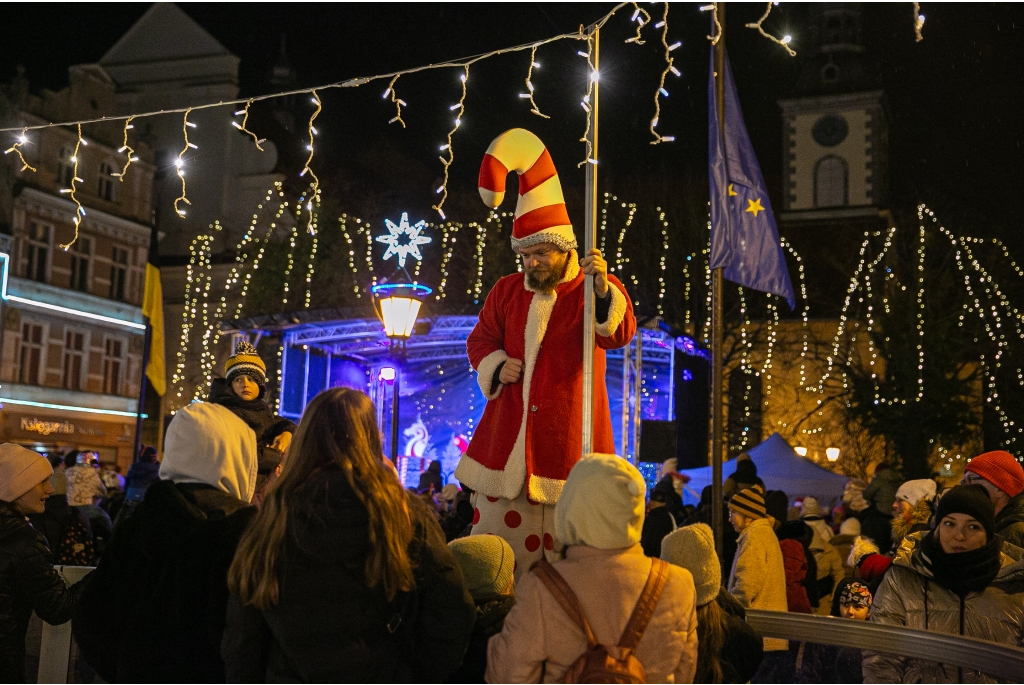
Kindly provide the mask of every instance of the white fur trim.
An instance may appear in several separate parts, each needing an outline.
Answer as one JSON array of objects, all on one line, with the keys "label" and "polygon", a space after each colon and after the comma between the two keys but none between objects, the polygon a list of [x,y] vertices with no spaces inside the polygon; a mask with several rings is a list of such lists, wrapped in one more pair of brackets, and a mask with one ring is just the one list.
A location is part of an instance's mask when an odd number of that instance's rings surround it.
[{"label": "white fur trim", "polygon": [[[560,284],[570,282],[576,278],[580,270],[578,257],[575,249],[569,251],[568,259],[565,273],[558,283]],[[529,291],[540,294],[539,292],[528,285],[526,277],[524,280],[524,288]],[[531,302],[531,314],[533,304]],[[545,321],[545,330],[546,328],[546,319]],[[547,315],[550,317],[550,313]]]},{"label": "white fur trim", "polygon": [[528,491],[529,497],[535,501],[550,505],[556,504],[560,496],[565,483],[565,480],[547,478],[531,474],[528,485]]},{"label": "white fur trim", "polygon": [[522,238],[510,237],[512,249],[517,251],[522,248],[528,247],[545,242],[549,242],[564,250],[569,250],[577,248],[577,243],[572,226],[567,224],[544,228]]},{"label": "white fur trim", "polygon": [[627,309],[627,302],[624,295],[613,283],[609,282],[608,285],[611,297],[611,301],[606,321],[595,325],[595,334],[602,337],[608,337],[612,336],[621,324],[625,316]]},{"label": "white fur trim", "polygon": [[500,364],[509,359],[507,353],[503,350],[498,349],[487,355],[479,364],[477,368],[478,378],[478,384],[482,392],[487,400],[492,400],[498,397],[502,388],[502,384],[498,383],[496,388],[491,387],[495,371]]},{"label": "white fur trim", "polygon": [[490,469],[474,459],[467,454],[463,454],[454,473],[455,478],[473,488],[477,492],[494,497],[504,496],[505,471]]}]

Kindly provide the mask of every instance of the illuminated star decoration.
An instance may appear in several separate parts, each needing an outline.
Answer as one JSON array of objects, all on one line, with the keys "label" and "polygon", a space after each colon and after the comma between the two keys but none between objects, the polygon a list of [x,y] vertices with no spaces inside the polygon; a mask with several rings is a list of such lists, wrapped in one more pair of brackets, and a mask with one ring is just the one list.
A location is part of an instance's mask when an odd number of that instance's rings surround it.
[{"label": "illuminated star decoration", "polygon": [[747,200],[748,204],[748,208],[744,211],[747,213],[752,213],[756,217],[759,211],[765,211],[765,208],[761,204],[760,198],[752,200]]},{"label": "illuminated star decoration", "polygon": [[[431,243],[433,239],[420,234],[427,226],[425,221],[421,220],[414,225],[410,226],[407,213],[403,213],[398,225],[386,218],[385,223],[389,233],[385,235],[377,236],[375,241],[389,245],[383,257],[384,261],[397,254],[400,268],[404,268],[406,260],[410,255],[418,261],[422,261],[422,255],[419,249],[420,245]],[[408,236],[408,241],[400,244],[400,239],[403,234]]]}]

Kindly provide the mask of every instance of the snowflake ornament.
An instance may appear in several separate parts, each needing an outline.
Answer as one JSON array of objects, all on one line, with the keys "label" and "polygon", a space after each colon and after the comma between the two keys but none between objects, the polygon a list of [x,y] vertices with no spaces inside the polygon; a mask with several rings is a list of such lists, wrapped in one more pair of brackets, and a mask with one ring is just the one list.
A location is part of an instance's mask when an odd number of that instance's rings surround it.
[{"label": "snowflake ornament", "polygon": [[[398,225],[388,219],[384,219],[389,234],[377,236],[375,240],[388,246],[383,257],[384,261],[397,254],[399,267],[404,269],[406,260],[410,255],[418,261],[422,261],[422,255],[418,247],[432,242],[432,238],[421,235],[422,231],[427,228],[426,222],[422,220],[413,225],[409,225],[408,214],[403,212]],[[408,236],[408,242],[400,242],[402,235]]]}]

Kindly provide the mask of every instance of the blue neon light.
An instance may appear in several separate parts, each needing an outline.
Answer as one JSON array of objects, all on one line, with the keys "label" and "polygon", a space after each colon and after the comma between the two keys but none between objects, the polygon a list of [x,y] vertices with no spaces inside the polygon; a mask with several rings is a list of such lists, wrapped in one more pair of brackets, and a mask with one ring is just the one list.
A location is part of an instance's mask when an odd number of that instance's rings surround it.
[{"label": "blue neon light", "polygon": [[[52,409],[109,415],[121,416],[133,418],[138,418],[139,414],[135,412],[126,412],[114,410],[105,410],[86,407],[38,402],[5,398],[0,397],[0,406],[7,403],[34,407]],[[142,414],[142,418],[148,418],[148,414]]]}]

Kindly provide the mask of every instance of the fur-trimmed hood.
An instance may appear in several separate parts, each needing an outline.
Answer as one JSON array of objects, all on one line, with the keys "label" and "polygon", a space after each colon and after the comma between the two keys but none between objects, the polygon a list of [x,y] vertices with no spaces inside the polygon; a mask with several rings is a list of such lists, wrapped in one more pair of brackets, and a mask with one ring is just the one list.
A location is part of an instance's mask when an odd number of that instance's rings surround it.
[{"label": "fur-trimmed hood", "polygon": [[908,515],[894,517],[891,522],[892,532],[892,542],[898,547],[904,539],[912,533],[927,529],[929,520],[933,513],[931,500],[922,499],[912,508]]}]

